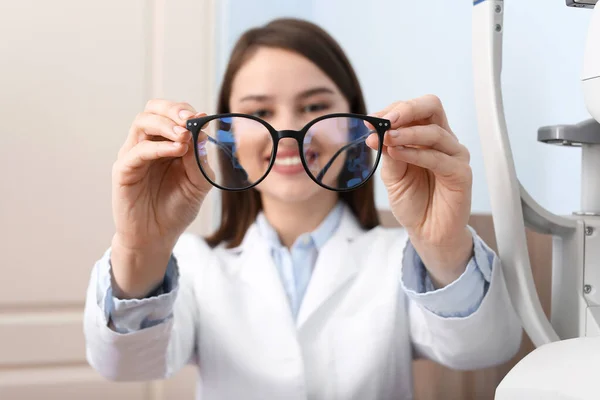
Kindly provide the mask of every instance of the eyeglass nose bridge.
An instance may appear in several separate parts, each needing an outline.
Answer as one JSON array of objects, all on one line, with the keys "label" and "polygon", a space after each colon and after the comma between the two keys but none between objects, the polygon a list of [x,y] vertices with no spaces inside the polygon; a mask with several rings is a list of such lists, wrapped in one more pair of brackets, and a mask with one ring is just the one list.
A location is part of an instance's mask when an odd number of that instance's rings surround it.
[{"label": "eyeglass nose bridge", "polygon": [[296,139],[300,137],[301,133],[300,131],[292,130],[280,130],[282,131],[277,131],[277,137],[279,140],[285,138],[294,138]]},{"label": "eyeglass nose bridge", "polygon": [[276,132],[276,136],[277,140],[278,141],[284,138],[290,138],[295,139],[300,145],[301,141],[302,133],[301,131],[291,130],[282,130]]}]

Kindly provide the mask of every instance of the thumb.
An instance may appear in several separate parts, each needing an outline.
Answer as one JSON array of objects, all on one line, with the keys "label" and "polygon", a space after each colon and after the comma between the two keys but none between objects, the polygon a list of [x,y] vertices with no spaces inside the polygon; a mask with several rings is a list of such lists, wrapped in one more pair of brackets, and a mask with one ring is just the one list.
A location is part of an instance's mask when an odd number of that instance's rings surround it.
[{"label": "thumb", "polygon": [[370,149],[377,151],[379,148],[379,138],[377,134],[373,133],[369,135],[365,141],[365,142]]},{"label": "thumb", "polygon": [[[405,175],[408,164],[401,160],[391,157],[390,152],[395,155],[394,149],[384,145],[382,146],[381,163],[382,167],[381,172],[381,177],[385,185],[396,183],[401,180]],[[371,134],[366,141],[367,146],[376,151],[379,149],[379,137],[375,134]]]},{"label": "thumb", "polygon": [[211,189],[212,185],[205,177],[202,172],[208,176],[214,183],[215,179],[215,174],[209,163],[208,151],[207,147],[208,137],[204,132],[200,131],[196,144],[196,148],[194,148],[194,143],[192,139],[190,139],[187,152],[183,157],[183,162],[188,176],[191,182],[196,186],[205,190]]},{"label": "thumb", "polygon": [[397,184],[405,177],[408,166],[408,163],[402,160],[395,158],[390,155],[390,152],[394,153],[394,149],[384,145],[382,151],[381,159],[382,164],[381,175],[382,180],[386,186]]}]

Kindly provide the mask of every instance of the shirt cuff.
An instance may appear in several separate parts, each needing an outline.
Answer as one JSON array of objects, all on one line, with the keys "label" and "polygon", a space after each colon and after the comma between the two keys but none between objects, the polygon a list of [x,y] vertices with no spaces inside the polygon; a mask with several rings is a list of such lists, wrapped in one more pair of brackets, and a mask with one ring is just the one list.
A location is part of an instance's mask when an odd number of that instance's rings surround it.
[{"label": "shirt cuff", "polygon": [[410,298],[438,316],[445,317],[467,317],[477,310],[487,292],[491,278],[492,267],[495,254],[476,233],[473,229],[469,227],[473,237],[474,247],[474,255],[469,261],[465,270],[458,279],[443,288],[435,289],[428,273],[421,259],[412,245],[409,241],[404,251],[401,282],[405,291]]},{"label": "shirt cuff", "polygon": [[104,263],[105,267],[100,276],[98,291],[104,295],[100,305],[103,309],[107,321],[112,321],[115,331],[119,333],[131,333],[160,324],[172,318],[173,308],[177,294],[179,276],[176,258],[172,254],[169,260],[163,283],[146,297],[142,299],[119,299],[114,297],[111,283],[112,279],[110,260],[110,252],[107,252],[108,262]]}]

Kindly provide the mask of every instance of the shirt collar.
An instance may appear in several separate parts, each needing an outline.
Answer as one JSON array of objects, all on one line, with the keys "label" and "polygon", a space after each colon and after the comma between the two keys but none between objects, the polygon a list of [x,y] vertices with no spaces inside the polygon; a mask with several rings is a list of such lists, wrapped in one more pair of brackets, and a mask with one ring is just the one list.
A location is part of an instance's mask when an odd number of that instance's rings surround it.
[{"label": "shirt collar", "polygon": [[[332,237],[339,225],[343,214],[343,204],[340,202],[335,206],[321,223],[314,231],[301,235],[296,241],[292,247],[298,246],[298,242],[307,237],[311,239],[313,244],[318,250]],[[268,241],[271,246],[277,247],[281,247],[282,245],[277,233],[265,217],[262,211],[258,215],[256,221],[257,227],[260,235]]]}]

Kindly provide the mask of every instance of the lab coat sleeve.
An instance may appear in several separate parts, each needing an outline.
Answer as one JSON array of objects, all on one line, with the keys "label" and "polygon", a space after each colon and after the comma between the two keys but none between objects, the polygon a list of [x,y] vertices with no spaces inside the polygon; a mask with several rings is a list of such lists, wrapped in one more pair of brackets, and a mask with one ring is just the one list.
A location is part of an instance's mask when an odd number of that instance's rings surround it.
[{"label": "lab coat sleeve", "polygon": [[491,278],[491,269],[493,264],[494,254],[472,230],[474,241],[474,255],[469,261],[464,273],[455,281],[443,288],[436,290],[426,269],[421,259],[410,242],[406,246],[404,250],[402,284],[405,291],[410,298],[425,307],[430,311],[442,317],[465,317],[471,314],[478,308],[488,289]]},{"label": "lab coat sleeve", "polygon": [[107,321],[112,321],[116,332],[123,333],[129,333],[154,326],[164,322],[172,316],[173,307],[179,287],[178,286],[179,275],[176,258],[171,255],[162,285],[151,295],[142,299],[119,299],[113,296],[111,281],[112,275],[110,269],[110,252],[108,252],[108,262],[101,263],[99,267],[98,286],[97,291],[105,299],[98,304],[103,310]]},{"label": "lab coat sleeve", "polygon": [[[103,376],[108,379],[118,381],[143,381],[167,378],[179,371],[184,365],[192,360],[195,354],[197,307],[192,285],[193,279],[181,264],[185,264],[186,254],[179,256],[175,250],[167,276],[172,273],[172,281],[165,280],[165,293],[148,298],[136,300],[118,300],[113,298],[110,289],[103,290],[106,286],[106,278],[110,276],[110,248],[93,268],[88,287],[84,315],[84,330],[88,363]],[[109,319],[115,316],[116,330],[109,328]]]},{"label": "lab coat sleeve", "polygon": [[522,334],[520,322],[513,308],[507,291],[500,261],[497,256],[471,228],[474,244],[474,256],[468,263],[466,270],[457,280],[443,288],[435,290],[420,259],[409,241],[404,250],[401,284],[406,294],[411,337],[416,357],[428,358],[454,369],[477,369],[499,364],[509,360],[519,350]]}]

